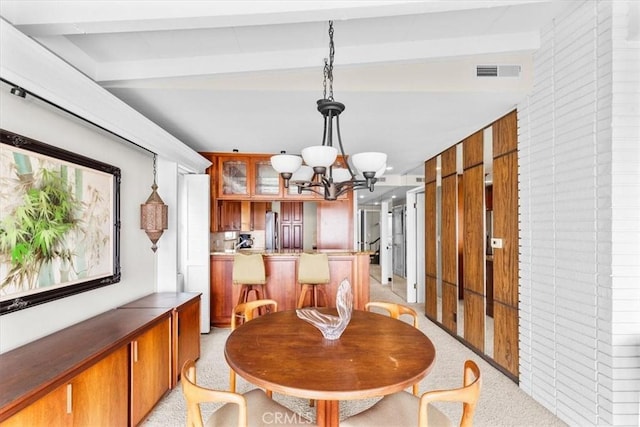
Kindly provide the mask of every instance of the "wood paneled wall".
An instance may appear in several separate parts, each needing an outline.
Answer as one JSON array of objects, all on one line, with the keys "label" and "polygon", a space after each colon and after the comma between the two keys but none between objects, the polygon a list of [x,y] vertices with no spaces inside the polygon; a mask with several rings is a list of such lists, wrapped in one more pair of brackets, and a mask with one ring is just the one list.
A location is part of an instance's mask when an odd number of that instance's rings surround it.
[{"label": "wood paneled wall", "polygon": [[[425,314],[438,323],[437,280],[442,280],[442,309],[441,325],[452,334],[457,335],[457,311],[459,298],[464,300],[464,342],[481,353],[485,351],[486,298],[492,298],[486,292],[486,214],[484,147],[484,130],[480,130],[462,141],[462,177],[457,170],[457,150],[455,145],[440,154],[441,166],[441,204],[437,206],[437,156],[425,162],[425,253],[426,291]],[[492,124],[493,174],[492,200],[493,218],[493,237],[502,239],[503,247],[493,249],[493,308],[494,320],[493,359],[504,371],[517,379],[519,362],[518,343],[518,181],[517,146],[517,118],[515,110]],[[441,220],[441,266],[437,265],[437,218]]]},{"label": "wood paneled wall", "polygon": [[432,321],[437,321],[437,266],[436,262],[437,258],[436,231],[436,202],[437,168],[437,160],[435,157],[425,162],[425,234],[424,238],[425,244],[425,273],[426,277],[425,284],[425,313]]},{"label": "wood paneled wall", "polygon": [[463,174],[464,214],[464,240],[463,244],[464,270],[464,337],[471,345],[480,351],[484,352],[485,330],[485,233],[484,223],[485,219],[484,194],[483,131],[479,131],[464,140],[463,145],[464,170]]},{"label": "wood paneled wall", "polygon": [[494,359],[517,378],[519,372],[518,310],[518,252],[519,248],[518,233],[518,174],[517,151],[517,119],[515,110],[496,122],[493,127],[493,190],[494,236],[502,239],[502,249],[494,249]]},{"label": "wood paneled wall", "polygon": [[457,265],[458,257],[457,220],[457,174],[456,170],[457,160],[456,146],[453,146],[441,154],[441,173],[442,177],[441,186],[442,201],[441,212],[442,221],[441,226],[442,272],[442,323],[445,328],[455,333],[457,329],[458,285],[457,281],[458,271]]}]

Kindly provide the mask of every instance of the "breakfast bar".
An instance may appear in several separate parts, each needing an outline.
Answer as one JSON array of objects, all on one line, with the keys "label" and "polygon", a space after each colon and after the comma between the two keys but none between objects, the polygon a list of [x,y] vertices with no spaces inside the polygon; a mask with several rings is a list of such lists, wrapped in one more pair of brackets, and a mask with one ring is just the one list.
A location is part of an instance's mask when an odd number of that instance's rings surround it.
[{"label": "breakfast bar", "polygon": [[[364,305],[369,301],[369,252],[365,252],[342,250],[323,250],[328,255],[331,280],[325,287],[331,307],[335,305],[335,297],[340,281],[346,278],[350,281],[354,298],[354,309],[364,309]],[[277,301],[279,310],[286,310],[295,309],[301,290],[297,280],[297,268],[301,251],[275,251],[251,250],[246,253],[261,253],[264,259],[267,278],[266,291],[268,297]],[[210,257],[211,283],[211,294],[210,317],[212,326],[229,326],[231,319],[231,312],[238,299],[239,287],[232,284],[232,276],[234,253],[228,252],[212,252]]]}]

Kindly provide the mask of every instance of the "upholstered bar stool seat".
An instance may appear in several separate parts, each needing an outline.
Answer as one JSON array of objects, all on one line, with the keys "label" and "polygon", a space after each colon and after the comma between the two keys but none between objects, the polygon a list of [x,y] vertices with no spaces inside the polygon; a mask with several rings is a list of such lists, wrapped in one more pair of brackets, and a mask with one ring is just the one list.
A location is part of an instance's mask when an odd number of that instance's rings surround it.
[{"label": "upholstered bar stool seat", "polygon": [[298,301],[297,308],[303,308],[307,293],[311,291],[310,305],[318,307],[318,293],[322,294],[325,306],[328,306],[328,297],[324,287],[330,280],[330,274],[329,263],[327,254],[321,253],[317,254],[301,253],[300,255],[298,269],[298,282],[302,287],[300,297]]},{"label": "upholstered bar stool seat", "polygon": [[267,299],[265,284],[266,286],[266,276],[263,258],[261,254],[247,254],[237,253],[234,257],[232,276],[232,281],[234,285],[241,285],[237,305],[245,303],[249,300],[249,296],[251,292],[255,292],[255,299]]}]

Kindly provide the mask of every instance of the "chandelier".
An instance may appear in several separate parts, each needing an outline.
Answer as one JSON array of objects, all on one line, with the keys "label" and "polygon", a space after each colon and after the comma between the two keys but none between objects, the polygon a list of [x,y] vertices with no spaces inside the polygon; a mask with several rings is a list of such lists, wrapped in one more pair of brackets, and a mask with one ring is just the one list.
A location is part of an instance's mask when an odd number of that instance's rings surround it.
[{"label": "chandelier", "polygon": [[[377,179],[385,172],[387,155],[379,152],[363,152],[347,157],[344,150],[340,133],[339,116],[345,110],[345,105],[334,100],[333,93],[333,66],[335,49],[333,39],[333,21],[329,21],[329,59],[325,58],[324,63],[323,98],[317,101],[317,108],[324,118],[324,127],[322,145],[310,146],[301,150],[302,157],[283,153],[271,157],[271,164],[284,180],[285,189],[291,183],[297,186],[298,192],[309,191],[322,195],[325,200],[335,200],[347,191],[367,188],[372,192]],[[345,167],[340,167],[335,165],[339,150],[333,146],[334,130]]]}]

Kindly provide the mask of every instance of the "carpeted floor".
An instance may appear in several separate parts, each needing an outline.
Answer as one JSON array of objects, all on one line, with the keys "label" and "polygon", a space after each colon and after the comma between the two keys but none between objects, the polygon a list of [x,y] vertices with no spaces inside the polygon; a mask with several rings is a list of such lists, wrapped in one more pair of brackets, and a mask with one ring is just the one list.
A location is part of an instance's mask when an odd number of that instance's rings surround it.
[{"label": "carpeted floor", "polygon": [[[436,363],[432,371],[420,384],[420,392],[434,389],[458,387],[461,383],[463,362],[467,359],[472,359],[478,363],[483,376],[483,383],[480,400],[475,414],[474,425],[491,427],[502,426],[564,426],[565,424],[526,394],[513,382],[426,318],[422,316],[419,320],[421,330],[432,340],[437,350]],[[209,388],[227,390],[229,385],[229,369],[223,354],[224,343],[230,331],[226,329],[215,328],[207,335],[202,335],[201,344],[201,357],[197,364],[198,383]],[[186,411],[181,389],[179,385],[162,399],[143,424],[144,427],[185,426]],[[315,408],[309,407],[308,400],[274,393],[274,399],[310,420],[315,421]],[[371,300],[405,303],[387,287],[372,279],[371,284]],[[366,399],[355,401],[343,401],[340,405],[340,413],[341,419],[361,411],[374,404],[378,399]],[[453,403],[438,403],[437,406],[455,420],[459,420],[462,405]],[[255,387],[238,376],[237,386],[238,392],[245,392]],[[217,408],[219,404],[208,404],[202,407],[204,417]],[[421,314],[424,310],[422,304],[408,304]]]}]

